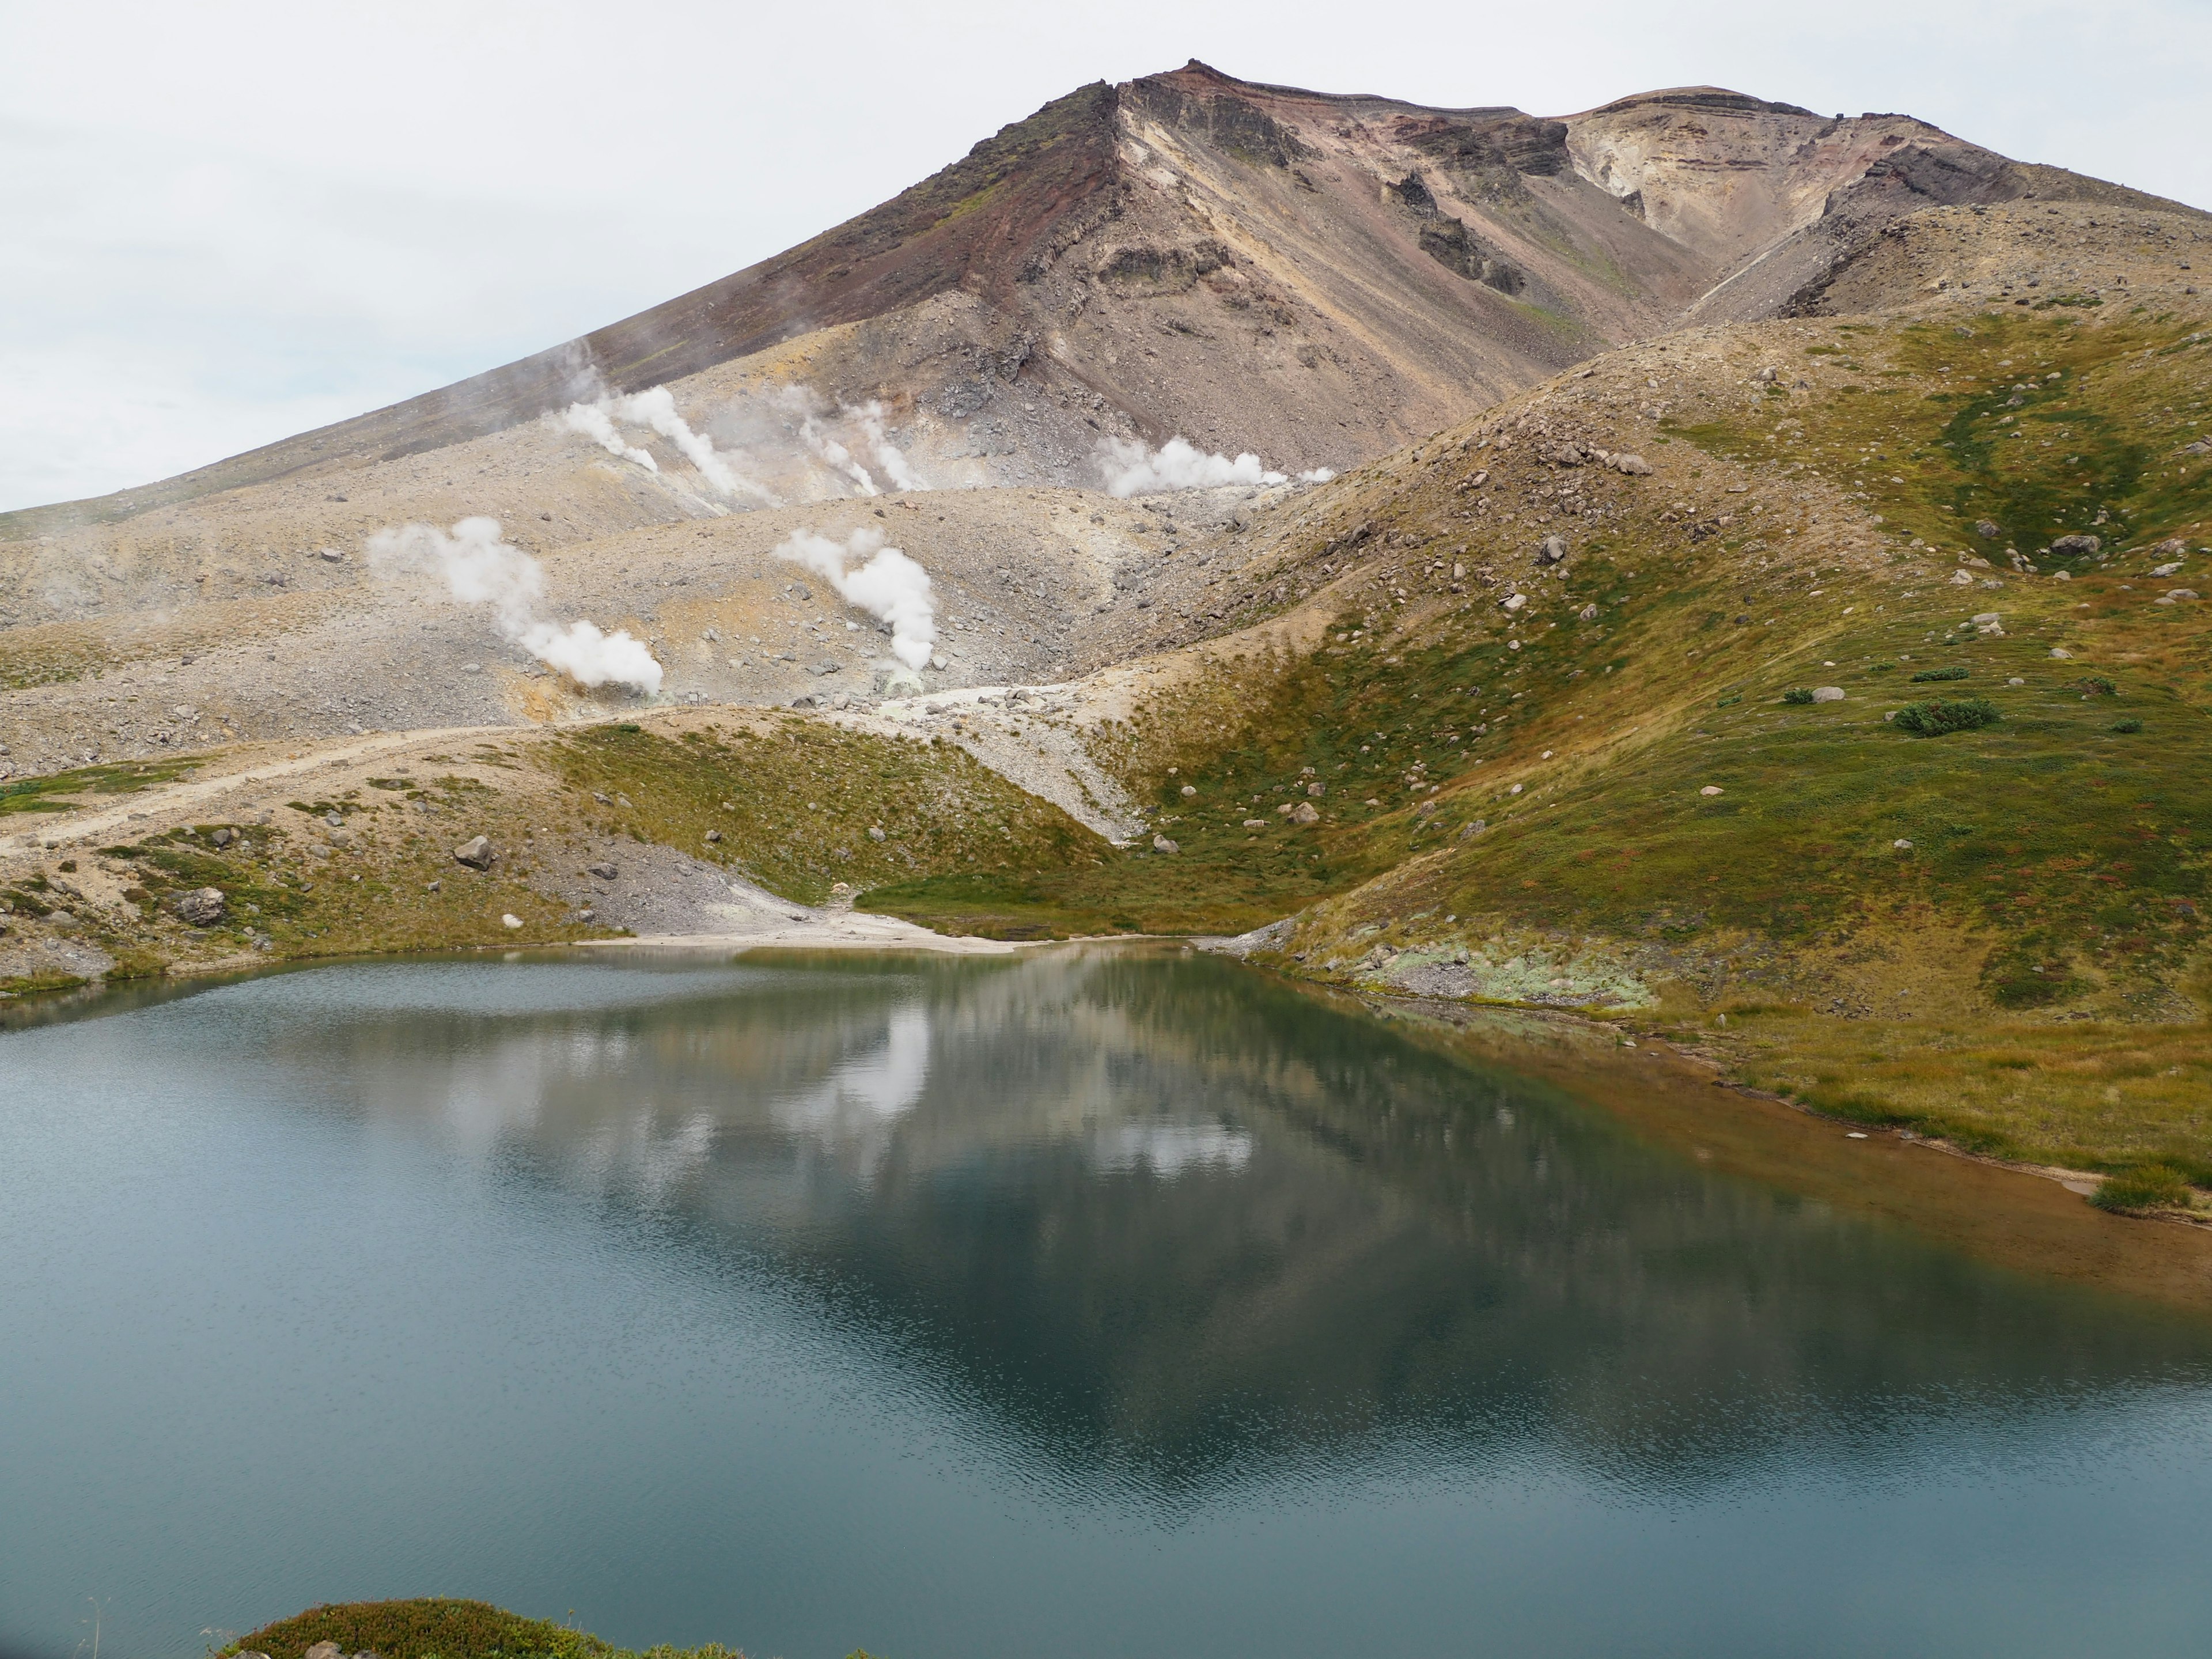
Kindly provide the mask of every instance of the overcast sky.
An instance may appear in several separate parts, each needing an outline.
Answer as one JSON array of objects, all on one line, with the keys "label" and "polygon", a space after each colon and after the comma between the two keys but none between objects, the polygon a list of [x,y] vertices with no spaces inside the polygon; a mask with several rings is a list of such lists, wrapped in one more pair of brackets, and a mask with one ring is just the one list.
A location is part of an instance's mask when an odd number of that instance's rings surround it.
[{"label": "overcast sky", "polygon": [[115,0],[99,5],[0,3],[0,509],[86,495],[155,479],[430,388],[580,333],[758,259],[889,197],[1045,101],[1090,80],[1123,80],[1199,58],[1241,77],[1449,106],[1504,104],[1557,115],[1653,88],[1706,82],[1827,112],[1905,111],[2021,159],[2059,164],[2212,207],[2212,152],[2203,131],[2212,59],[2212,0],[2055,4],[1881,0],[1853,7],[1577,0],[1573,5],[1122,0],[1111,7],[1043,6],[1032,0],[799,7],[644,0],[593,5],[563,0],[380,0],[378,4]]}]

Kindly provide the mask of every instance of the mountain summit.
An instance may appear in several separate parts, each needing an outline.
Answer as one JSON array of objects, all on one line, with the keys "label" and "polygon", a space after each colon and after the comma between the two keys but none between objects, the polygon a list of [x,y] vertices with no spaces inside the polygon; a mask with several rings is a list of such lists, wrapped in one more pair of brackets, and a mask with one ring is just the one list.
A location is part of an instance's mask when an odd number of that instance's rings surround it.
[{"label": "mountain summit", "polygon": [[874,398],[934,457],[983,460],[976,482],[1091,482],[1100,437],[1188,438],[1205,449],[1340,469],[1455,421],[1578,360],[1687,323],[1752,320],[1813,303],[1823,282],[1890,223],[1929,205],[2064,199],[2171,208],[2156,198],[2053,168],[2019,164],[1903,114],[1830,117],[1708,86],[1644,93],[1560,118],[1504,107],[1453,109],[1246,82],[1194,61],[1170,73],[1078,88],[893,199],[774,258],[554,349],[396,405],[102,502],[100,518],[245,483],[430,451],[523,422],[579,398],[696,380],[687,402],[799,382],[837,404]]}]

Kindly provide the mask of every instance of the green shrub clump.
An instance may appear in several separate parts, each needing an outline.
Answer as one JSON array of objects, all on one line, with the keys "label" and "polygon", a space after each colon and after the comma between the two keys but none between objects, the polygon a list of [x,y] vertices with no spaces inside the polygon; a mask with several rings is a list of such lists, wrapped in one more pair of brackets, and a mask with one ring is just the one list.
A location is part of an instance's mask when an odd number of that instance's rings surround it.
[{"label": "green shrub clump", "polygon": [[2164,1163],[2150,1163],[2135,1167],[2107,1178],[2090,1198],[2090,1203],[2109,1211],[2129,1213],[2173,1207],[2187,1208],[2191,1201],[2190,1187],[2180,1172]]},{"label": "green shrub clump", "polygon": [[2074,683],[2075,687],[2087,696],[2117,696],[2117,687],[2110,678],[2101,676],[2083,677]]},{"label": "green shrub clump", "polygon": [[2143,729],[2143,722],[2139,719],[2130,717],[2116,721],[2110,729],[2115,732],[2127,734],[2140,733]]},{"label": "green shrub clump", "polygon": [[1940,700],[1909,704],[1897,711],[1893,722],[1899,728],[1914,735],[1929,737],[1985,727],[1997,723],[2002,718],[1996,707],[1985,698]]},{"label": "green shrub clump", "polygon": [[1911,683],[1924,683],[1963,680],[1969,678],[1970,671],[1964,665],[1951,665],[1914,672],[1910,678]]},{"label": "green shrub clump", "polygon": [[482,1601],[441,1598],[324,1605],[257,1630],[220,1650],[222,1659],[244,1652],[266,1655],[270,1659],[301,1659],[308,1647],[326,1640],[349,1653],[372,1651],[381,1659],[744,1659],[739,1652],[714,1643],[689,1650],[659,1645],[640,1656],[590,1633],[549,1621],[526,1618]]},{"label": "green shrub clump", "polygon": [[1809,688],[1799,687],[1785,690],[1780,700],[1784,704],[1798,705],[1810,705],[1814,702],[1813,690]]}]

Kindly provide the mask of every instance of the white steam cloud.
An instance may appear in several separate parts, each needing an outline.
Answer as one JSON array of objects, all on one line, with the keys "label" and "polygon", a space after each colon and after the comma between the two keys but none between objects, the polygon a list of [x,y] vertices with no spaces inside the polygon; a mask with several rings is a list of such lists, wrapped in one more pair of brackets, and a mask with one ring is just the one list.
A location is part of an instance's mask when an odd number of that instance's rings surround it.
[{"label": "white steam cloud", "polygon": [[[1267,469],[1256,455],[1247,451],[1232,459],[1218,453],[1205,453],[1178,435],[1154,452],[1139,441],[1106,439],[1098,460],[1109,493],[1118,497],[1236,484],[1262,486],[1288,483],[1286,474]],[[1298,473],[1301,482],[1327,483],[1334,476],[1327,467]]]},{"label": "white steam cloud", "polygon": [[[846,601],[891,627],[893,655],[914,676],[929,662],[937,636],[930,578],[921,566],[897,548],[885,546],[881,532],[865,529],[854,532],[843,544],[806,531],[796,532],[774,550],[776,556],[801,564],[826,579]],[[848,572],[848,559],[866,561]]]},{"label": "white steam cloud", "polygon": [[659,472],[657,463],[649,453],[629,444],[616,428],[605,408],[599,405],[580,404],[571,404],[560,417],[560,423],[569,430],[592,439],[609,453],[637,464],[649,471]]},{"label": "white steam cloud", "polygon": [[848,412],[865,434],[874,459],[896,489],[903,491],[927,490],[931,487],[914,472],[904,453],[890,442],[886,432],[884,413],[880,402],[872,400]]},{"label": "white steam cloud", "polygon": [[769,502],[774,500],[770,491],[738,473],[715,449],[709,439],[694,430],[676,410],[672,394],[663,386],[616,400],[614,410],[623,418],[647,425],[676,445],[714,488],[725,495],[751,495]]},{"label": "white steam cloud", "polygon": [[503,542],[498,520],[472,516],[454,525],[450,533],[418,522],[380,530],[369,538],[367,549],[373,567],[384,573],[416,572],[442,578],[453,597],[463,603],[489,605],[500,635],[586,688],[619,683],[650,695],[659,692],[664,672],[644,643],[622,629],[608,635],[586,619],[559,624],[544,617],[544,575],[538,559]]},{"label": "white steam cloud", "polygon": [[592,403],[574,403],[558,417],[561,426],[593,439],[609,452],[657,473],[659,470],[650,453],[627,442],[615,425],[616,419],[647,427],[674,444],[713,489],[725,496],[750,495],[773,505],[776,501],[771,491],[738,472],[706,436],[694,429],[677,410],[672,395],[665,386],[617,398],[604,397]]}]

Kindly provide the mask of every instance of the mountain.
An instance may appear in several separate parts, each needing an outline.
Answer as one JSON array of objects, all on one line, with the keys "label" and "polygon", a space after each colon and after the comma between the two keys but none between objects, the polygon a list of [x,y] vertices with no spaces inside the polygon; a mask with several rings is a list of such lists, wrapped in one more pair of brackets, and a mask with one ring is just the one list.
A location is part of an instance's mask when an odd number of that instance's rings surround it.
[{"label": "mountain", "polygon": [[1891,222],[1926,206],[2044,199],[2171,209],[2172,204],[2057,169],[2018,164],[1902,114],[1833,118],[1709,87],[1648,93],[1559,119],[1503,108],[1444,109],[1240,82],[1195,62],[1169,74],[1081,88],[976,145],[969,155],[887,203],[763,263],[554,349],[416,398],[148,487],[66,507],[0,516],[0,536],[52,531],[261,482],[337,475],[501,432],[584,397],[672,385],[686,407],[800,383],[836,404],[879,399],[923,461],[985,460],[988,482],[1094,483],[1100,434],[1168,439],[1300,467],[1349,465],[1450,422],[1596,352],[1691,322],[1742,320],[1783,312]]},{"label": "mountain", "polygon": [[[1061,100],[887,205],[726,281],[496,374],[146,489],[0,520],[0,992],[336,953],[636,936],[931,944],[1133,932],[1214,935],[1287,975],[1376,994],[1552,1009],[1675,1042],[1734,1082],[1949,1146],[2047,1164],[2130,1206],[2185,1205],[2212,1181],[2212,960],[2202,933],[2211,807],[2211,307],[2197,287],[2212,215],[1983,150],[1902,115],[1831,118],[1706,88],[1646,94],[1556,120],[1250,85],[1195,66]],[[652,653],[650,681],[585,683],[572,630],[588,621]],[[512,556],[463,538],[438,556],[386,530],[495,517]],[[856,586],[842,562],[889,540],[908,559]],[[1224,457],[1179,472],[1157,447],[1177,434]],[[934,635],[904,664],[884,654],[918,614]],[[1297,480],[1224,459],[1249,447]]]}]

